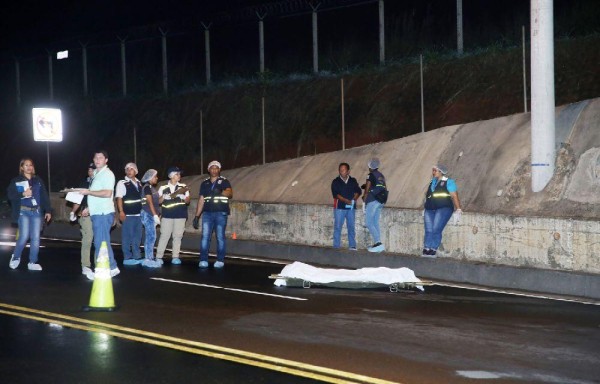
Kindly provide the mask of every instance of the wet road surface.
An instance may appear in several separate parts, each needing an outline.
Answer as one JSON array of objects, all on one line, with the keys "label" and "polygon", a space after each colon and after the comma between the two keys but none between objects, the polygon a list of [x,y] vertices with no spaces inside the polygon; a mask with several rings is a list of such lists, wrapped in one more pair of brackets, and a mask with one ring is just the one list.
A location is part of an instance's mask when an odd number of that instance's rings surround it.
[{"label": "wet road surface", "polygon": [[[282,271],[283,264],[228,258],[224,270],[198,270],[196,256],[188,255],[179,266],[167,264],[157,271],[138,266],[120,266],[121,274],[112,280],[118,312],[82,312],[81,307],[88,304],[92,283],[80,274],[79,244],[45,240],[40,255],[43,272],[28,271],[24,262],[14,271],[8,268],[12,246],[0,246],[0,357],[0,378],[10,377],[10,382],[73,382],[243,382],[286,383],[322,381],[428,383],[468,383],[486,381],[494,383],[546,382],[551,383],[598,383],[600,376],[600,306],[436,286],[426,287],[426,293],[406,292],[391,293],[385,289],[359,290],[274,287],[268,275]],[[122,261],[120,249],[115,245],[116,260]]]}]

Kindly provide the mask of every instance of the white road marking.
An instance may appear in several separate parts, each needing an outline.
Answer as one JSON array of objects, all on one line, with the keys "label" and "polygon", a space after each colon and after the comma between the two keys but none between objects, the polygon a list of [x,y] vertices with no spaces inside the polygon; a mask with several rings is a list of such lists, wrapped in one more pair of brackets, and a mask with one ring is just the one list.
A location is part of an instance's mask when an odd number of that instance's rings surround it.
[{"label": "white road marking", "polygon": [[309,299],[296,297],[265,293],[263,292],[254,291],[239,289],[223,287],[212,285],[203,284],[190,282],[167,279],[161,278],[156,278],[154,277],[150,280],[155,280],[180,284],[197,286],[201,287],[219,289],[230,291],[259,295],[273,297],[281,298],[285,299],[302,301],[306,301]]},{"label": "white road marking", "polygon": [[594,301],[587,301],[580,299],[574,299],[558,297],[549,296],[541,294],[526,293],[516,292],[508,290],[496,289],[471,286],[460,285],[447,283],[440,283],[434,282],[433,285],[462,289],[504,294],[508,295],[525,297],[548,300],[577,303],[579,304],[592,305],[600,306],[600,302]]},{"label": "white road marking", "polygon": [[[0,246],[16,246],[16,242],[0,242]],[[30,244],[28,243],[27,242],[26,247],[30,247]],[[46,246],[41,245],[38,247],[43,248]]]}]

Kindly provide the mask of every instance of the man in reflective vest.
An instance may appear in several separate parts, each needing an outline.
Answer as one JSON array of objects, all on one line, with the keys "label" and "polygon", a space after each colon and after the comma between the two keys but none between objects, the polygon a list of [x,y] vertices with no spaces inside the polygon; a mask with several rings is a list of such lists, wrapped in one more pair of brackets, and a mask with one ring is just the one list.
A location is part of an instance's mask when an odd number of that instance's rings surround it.
[{"label": "man in reflective vest", "polygon": [[169,182],[165,185],[161,186],[158,191],[159,197],[163,199],[161,206],[162,217],[159,242],[157,247],[156,260],[162,265],[165,251],[170,238],[173,237],[171,263],[175,265],[182,264],[179,257],[182,239],[185,229],[185,225],[188,215],[187,208],[190,202],[190,196],[186,184],[180,183],[181,175],[181,169],[177,167],[170,167],[167,171]]},{"label": "man in reflective vest", "polygon": [[125,165],[125,178],[117,183],[115,195],[117,204],[119,219],[122,224],[122,248],[124,256],[124,265],[136,265],[142,262],[140,247],[142,236],[142,228],[141,215],[142,204],[141,193],[142,187],[140,182],[136,177],[138,170],[136,164],[131,162]]},{"label": "man in reflective vest", "polygon": [[199,229],[199,220],[202,215],[202,235],[199,268],[208,268],[208,252],[213,231],[215,232],[217,241],[217,261],[213,264],[214,268],[223,268],[226,249],[225,231],[227,223],[227,219],[230,212],[229,201],[233,196],[233,191],[230,182],[224,177],[220,175],[221,169],[221,164],[217,161],[211,161],[208,166],[209,177],[200,184],[199,200],[193,224],[195,229]]}]

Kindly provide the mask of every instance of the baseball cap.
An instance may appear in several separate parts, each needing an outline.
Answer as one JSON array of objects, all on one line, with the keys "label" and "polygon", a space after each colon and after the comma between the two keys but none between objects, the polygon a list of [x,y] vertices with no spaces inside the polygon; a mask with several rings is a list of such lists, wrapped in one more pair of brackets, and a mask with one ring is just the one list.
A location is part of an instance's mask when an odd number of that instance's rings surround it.
[{"label": "baseball cap", "polygon": [[216,166],[220,169],[222,168],[221,163],[215,160],[213,161],[211,161],[208,165],[207,169],[208,169],[209,171],[212,166]]},{"label": "baseball cap", "polygon": [[171,178],[173,173],[182,173],[182,169],[176,166],[173,166],[168,168],[167,173],[168,178]]}]

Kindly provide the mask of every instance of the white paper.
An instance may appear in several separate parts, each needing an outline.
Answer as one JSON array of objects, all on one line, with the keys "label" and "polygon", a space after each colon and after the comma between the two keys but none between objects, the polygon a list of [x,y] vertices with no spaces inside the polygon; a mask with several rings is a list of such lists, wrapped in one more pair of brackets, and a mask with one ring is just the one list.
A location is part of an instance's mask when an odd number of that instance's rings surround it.
[{"label": "white paper", "polygon": [[78,192],[68,192],[65,197],[66,200],[75,204],[81,204],[82,201],[84,197],[85,196]]},{"label": "white paper", "polygon": [[[29,189],[29,182],[27,181],[19,181],[21,182],[16,182],[15,185],[17,186],[17,190],[20,192],[21,192],[25,191]],[[19,190],[19,187],[21,187],[22,191]]]}]

